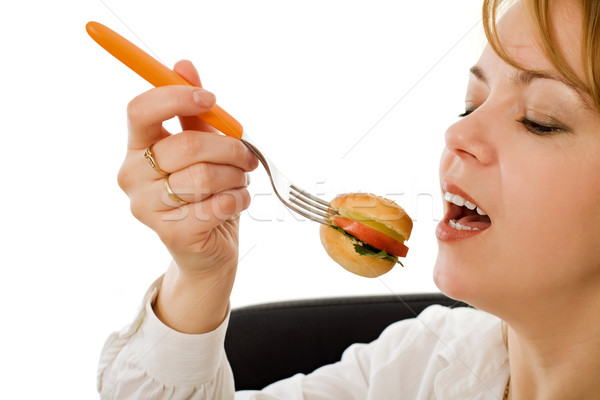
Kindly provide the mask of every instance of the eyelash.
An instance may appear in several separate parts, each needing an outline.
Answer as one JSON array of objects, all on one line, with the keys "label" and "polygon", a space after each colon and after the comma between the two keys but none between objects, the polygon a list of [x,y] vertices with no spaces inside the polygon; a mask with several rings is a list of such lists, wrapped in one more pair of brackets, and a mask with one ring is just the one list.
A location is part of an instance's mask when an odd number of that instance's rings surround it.
[{"label": "eyelash", "polygon": [[[519,118],[517,122],[521,123],[526,129],[535,134],[542,136],[564,131],[564,129],[560,127],[543,125],[530,120],[525,117]],[[465,112],[458,115],[459,118],[464,118],[471,114],[476,109],[466,109]]]},{"label": "eyelash", "polygon": [[458,115],[459,118],[463,118],[471,114],[474,110],[475,109],[466,109],[465,112]]},{"label": "eyelash", "polygon": [[539,124],[530,120],[525,117],[523,117],[517,121],[522,124],[531,132],[535,134],[542,135],[548,135],[564,131],[564,129],[556,126],[550,126]]}]

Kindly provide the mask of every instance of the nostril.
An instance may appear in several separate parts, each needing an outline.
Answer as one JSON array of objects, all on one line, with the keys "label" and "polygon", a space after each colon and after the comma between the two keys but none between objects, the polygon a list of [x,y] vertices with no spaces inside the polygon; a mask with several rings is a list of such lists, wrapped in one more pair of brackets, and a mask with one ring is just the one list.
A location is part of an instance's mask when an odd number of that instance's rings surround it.
[{"label": "nostril", "polygon": [[456,149],[455,153],[460,157],[463,158],[471,158],[478,159],[478,157],[474,154],[466,150],[460,149]]}]

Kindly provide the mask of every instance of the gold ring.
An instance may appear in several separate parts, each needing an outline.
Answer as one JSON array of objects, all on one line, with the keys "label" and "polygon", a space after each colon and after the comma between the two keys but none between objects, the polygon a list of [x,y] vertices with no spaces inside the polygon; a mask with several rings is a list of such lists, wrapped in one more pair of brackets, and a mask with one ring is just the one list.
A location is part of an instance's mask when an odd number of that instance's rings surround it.
[{"label": "gold ring", "polygon": [[189,202],[182,199],[176,194],[173,192],[170,186],[169,181],[169,176],[168,174],[165,178],[164,183],[165,188],[170,198],[179,203],[180,204],[184,205],[189,204]]},{"label": "gold ring", "polygon": [[154,158],[154,154],[152,150],[152,149],[154,145],[153,143],[151,146],[147,148],[144,154],[145,159],[146,158],[150,165],[155,171],[164,176],[168,176],[169,174],[160,168]]}]

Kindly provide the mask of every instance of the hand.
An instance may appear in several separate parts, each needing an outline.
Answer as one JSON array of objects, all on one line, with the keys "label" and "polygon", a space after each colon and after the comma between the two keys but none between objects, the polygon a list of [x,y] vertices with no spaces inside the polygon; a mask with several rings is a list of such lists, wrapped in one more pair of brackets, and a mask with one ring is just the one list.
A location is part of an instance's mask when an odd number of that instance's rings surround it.
[{"label": "hand", "polygon": [[[127,154],[118,176],[119,185],[129,197],[133,215],[156,232],[173,257],[175,263],[164,278],[162,292],[166,286],[178,286],[198,283],[204,285],[236,269],[238,254],[239,213],[248,207],[250,203],[248,172],[259,166],[256,157],[237,139],[221,135],[195,116],[211,108],[215,103],[214,95],[200,88],[201,84],[197,73],[191,62],[183,61],[176,64],[175,72],[197,87],[173,86],[155,88],[138,96],[129,103],[128,110],[129,137]],[[143,152],[152,145],[153,158],[160,168],[169,174],[168,181],[173,193],[189,204],[182,204],[169,197],[164,186],[165,177],[153,169],[145,158]],[[177,116],[183,131],[172,135],[162,126],[163,122]],[[225,287],[222,296],[226,305],[230,288]],[[233,276],[228,282],[225,286],[233,284]]]},{"label": "hand", "polygon": [[[239,213],[250,205],[250,197],[247,189],[249,172],[258,166],[257,158],[238,140],[219,134],[195,116],[206,111],[216,103],[212,94],[201,89],[183,86],[167,86],[153,89],[135,98],[128,106],[129,139],[127,155],[119,174],[119,184],[131,199],[131,210],[135,217],[155,231],[169,250],[180,268],[188,272],[210,269],[234,262],[237,255]],[[163,171],[170,173],[169,183],[174,193],[190,204],[183,205],[168,197],[164,184],[165,177],[153,170],[143,155],[146,149],[153,144],[154,159]],[[191,83],[199,87],[201,82],[191,62],[181,61],[175,67],[175,71]],[[172,135],[163,128],[162,122],[178,115],[184,132]]]}]

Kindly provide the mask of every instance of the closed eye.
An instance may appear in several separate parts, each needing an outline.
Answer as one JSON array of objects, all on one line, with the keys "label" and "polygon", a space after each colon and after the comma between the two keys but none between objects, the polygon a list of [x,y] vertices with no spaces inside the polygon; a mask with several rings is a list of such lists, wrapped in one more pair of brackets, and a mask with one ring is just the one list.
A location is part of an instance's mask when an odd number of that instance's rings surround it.
[{"label": "closed eye", "polygon": [[526,129],[535,134],[540,135],[549,135],[555,133],[564,132],[566,129],[562,127],[558,126],[545,125],[537,123],[528,119],[524,117],[516,121],[524,125]]},{"label": "closed eye", "polygon": [[458,115],[459,118],[463,118],[469,115],[474,111],[475,111],[474,107],[473,109],[468,109],[466,110],[462,113]]},{"label": "closed eye", "polygon": [[[521,123],[527,130],[537,135],[549,135],[562,132],[568,131],[569,130],[561,126],[551,125],[546,125],[538,123],[526,118],[527,117],[523,117],[516,121]],[[466,117],[475,111],[475,108],[471,108],[464,111],[464,112],[458,115],[459,118],[463,118]]]}]

